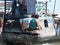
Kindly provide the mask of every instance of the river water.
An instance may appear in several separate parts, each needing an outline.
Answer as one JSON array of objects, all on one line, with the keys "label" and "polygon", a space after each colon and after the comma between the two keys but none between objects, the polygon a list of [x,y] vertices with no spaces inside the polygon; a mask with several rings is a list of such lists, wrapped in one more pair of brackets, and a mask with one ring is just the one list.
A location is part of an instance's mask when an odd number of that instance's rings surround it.
[{"label": "river water", "polygon": [[55,43],[51,43],[39,44],[32,44],[35,45],[60,45],[60,42],[53,42]]}]

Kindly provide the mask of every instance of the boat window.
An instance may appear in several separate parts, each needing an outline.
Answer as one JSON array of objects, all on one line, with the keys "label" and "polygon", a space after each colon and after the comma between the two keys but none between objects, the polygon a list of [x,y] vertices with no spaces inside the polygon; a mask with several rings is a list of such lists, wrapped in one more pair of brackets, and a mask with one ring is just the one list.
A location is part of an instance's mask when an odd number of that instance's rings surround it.
[{"label": "boat window", "polygon": [[46,20],[44,20],[44,26],[47,27],[48,27],[48,21]]}]

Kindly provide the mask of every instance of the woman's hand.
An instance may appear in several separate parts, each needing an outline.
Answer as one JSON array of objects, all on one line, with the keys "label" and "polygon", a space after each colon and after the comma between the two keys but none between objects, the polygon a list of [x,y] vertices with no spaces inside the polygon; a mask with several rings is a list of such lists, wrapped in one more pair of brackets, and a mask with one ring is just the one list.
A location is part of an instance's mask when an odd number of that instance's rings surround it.
[{"label": "woman's hand", "polygon": [[40,30],[42,30],[42,27],[40,26],[40,22],[37,18],[36,21],[39,31]]}]

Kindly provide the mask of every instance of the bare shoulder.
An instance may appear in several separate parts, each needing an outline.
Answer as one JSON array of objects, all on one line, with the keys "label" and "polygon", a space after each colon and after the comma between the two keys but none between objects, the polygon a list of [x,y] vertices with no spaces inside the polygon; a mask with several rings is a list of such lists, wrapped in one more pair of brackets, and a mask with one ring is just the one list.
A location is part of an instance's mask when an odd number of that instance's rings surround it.
[{"label": "bare shoulder", "polygon": [[36,22],[40,22],[39,19],[36,19]]}]

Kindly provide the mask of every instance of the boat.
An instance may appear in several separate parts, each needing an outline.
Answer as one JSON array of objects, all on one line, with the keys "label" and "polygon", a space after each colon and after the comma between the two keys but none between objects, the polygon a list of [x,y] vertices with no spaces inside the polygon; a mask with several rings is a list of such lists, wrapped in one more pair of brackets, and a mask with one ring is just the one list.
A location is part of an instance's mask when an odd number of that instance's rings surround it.
[{"label": "boat", "polygon": [[[55,36],[55,29],[53,25],[53,20],[52,16],[48,15],[39,15],[40,25],[41,23],[42,30],[39,31],[40,35],[38,36],[34,33],[29,32],[26,28],[29,28],[29,23],[31,18],[24,18],[20,19],[16,18],[16,20],[12,18],[14,18],[15,17],[9,14],[5,14],[4,17],[3,23],[4,21],[3,25],[2,38],[3,40],[7,45],[11,43],[11,42],[15,43],[19,43],[24,42],[25,43],[26,42],[30,43],[28,42],[37,42],[38,38],[42,38],[40,37],[44,38],[42,37],[48,37]],[[21,26],[20,24],[21,22]],[[27,14],[26,13],[26,15],[27,15]],[[18,16],[17,15],[17,17],[18,17]]]},{"label": "boat", "polygon": [[[39,34],[40,32],[40,36],[38,37],[46,37],[51,36],[55,36],[56,33],[55,32],[54,24],[54,20],[52,16],[53,15],[39,15],[40,24],[42,28],[42,30],[40,30]],[[30,17],[29,18],[25,18],[22,20],[21,18],[20,21],[21,25],[23,21],[23,26],[22,24],[23,28],[24,29],[25,29],[29,28],[29,24],[31,19],[31,16],[29,14]]]}]

